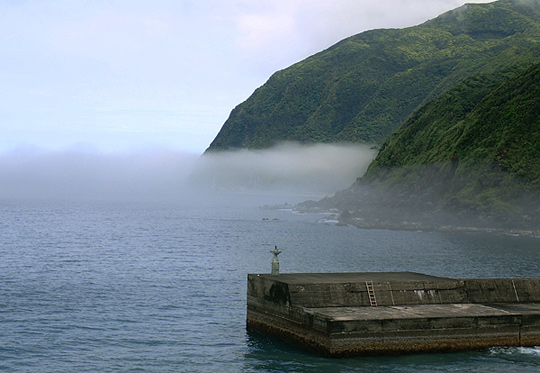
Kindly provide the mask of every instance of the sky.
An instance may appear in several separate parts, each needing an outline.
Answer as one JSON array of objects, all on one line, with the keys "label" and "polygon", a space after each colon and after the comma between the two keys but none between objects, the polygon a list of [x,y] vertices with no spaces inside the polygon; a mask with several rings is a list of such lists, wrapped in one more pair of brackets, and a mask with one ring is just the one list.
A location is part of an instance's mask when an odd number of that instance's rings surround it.
[{"label": "sky", "polygon": [[418,24],[465,3],[461,0],[160,0],[0,0],[0,96],[0,153],[23,149],[58,151],[69,149],[88,149],[100,152],[114,152],[138,149],[161,149],[202,154],[217,134],[233,108],[245,100],[276,71],[285,68],[354,34],[375,28],[400,28]]}]

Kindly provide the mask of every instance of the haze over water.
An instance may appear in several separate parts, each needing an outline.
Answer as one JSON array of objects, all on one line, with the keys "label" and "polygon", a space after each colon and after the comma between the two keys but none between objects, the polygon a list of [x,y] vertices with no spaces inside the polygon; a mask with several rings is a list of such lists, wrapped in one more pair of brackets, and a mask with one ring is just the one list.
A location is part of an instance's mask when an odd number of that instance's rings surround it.
[{"label": "haze over water", "polygon": [[156,200],[176,202],[186,199],[190,201],[208,199],[207,193],[215,196],[217,192],[262,192],[274,194],[290,194],[324,196],[349,187],[365,170],[375,155],[375,150],[365,145],[319,145],[302,146],[291,144],[284,144],[268,150],[254,151],[239,150],[199,156],[194,154],[149,148],[136,151],[103,153],[92,149],[76,149],[60,151],[52,151],[34,148],[22,148],[0,154],[0,196],[7,198],[98,200],[128,200],[135,201]]},{"label": "haze over water", "polygon": [[450,277],[533,277],[539,275],[539,238],[471,234],[369,230],[336,226],[333,214],[298,214],[290,210],[260,209],[262,205],[296,203],[349,185],[361,174],[374,154],[369,147],[333,146],[297,147],[290,144],[270,151],[217,154],[203,159],[174,152],[155,152],[98,156],[92,152],[38,153],[19,152],[1,156],[1,173],[10,177],[0,180],[0,343],[0,370],[29,372],[40,371],[71,372],[97,371],[262,372],[304,371],[337,372],[388,371],[401,372],[435,371],[462,371],[523,372],[540,369],[540,350],[511,348],[442,355],[417,355],[334,360],[321,358],[264,336],[245,333],[246,274],[270,272],[271,250],[276,245],[284,251],[280,256],[282,272],[411,271]]}]

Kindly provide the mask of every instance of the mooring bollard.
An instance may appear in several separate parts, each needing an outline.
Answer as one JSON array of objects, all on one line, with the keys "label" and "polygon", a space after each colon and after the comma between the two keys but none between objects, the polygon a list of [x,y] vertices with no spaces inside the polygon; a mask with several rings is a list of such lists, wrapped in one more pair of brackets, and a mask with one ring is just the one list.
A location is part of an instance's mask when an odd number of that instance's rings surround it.
[{"label": "mooring bollard", "polygon": [[274,254],[274,256],[272,262],[272,268],[271,275],[279,275],[279,264],[278,255],[283,251],[277,249],[277,246],[275,246],[275,249],[271,251],[270,252]]}]

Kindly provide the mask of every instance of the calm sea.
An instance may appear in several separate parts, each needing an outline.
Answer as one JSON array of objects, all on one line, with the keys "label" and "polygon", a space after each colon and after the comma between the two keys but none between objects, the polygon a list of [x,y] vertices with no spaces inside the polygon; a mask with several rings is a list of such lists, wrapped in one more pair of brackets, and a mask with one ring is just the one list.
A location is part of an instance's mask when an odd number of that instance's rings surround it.
[{"label": "calm sea", "polygon": [[495,235],[369,230],[335,226],[326,214],[297,214],[286,210],[274,211],[259,209],[256,203],[186,204],[140,203],[0,201],[0,370],[11,372],[373,372],[527,372],[540,370],[540,348],[498,348],[476,352],[345,359],[325,359],[260,335],[250,335],[245,332],[246,278],[247,273],[269,272],[272,256],[269,252],[276,245],[283,250],[280,259],[282,272],[387,271],[414,271],[440,276],[463,277],[523,277],[540,276],[540,238]]}]

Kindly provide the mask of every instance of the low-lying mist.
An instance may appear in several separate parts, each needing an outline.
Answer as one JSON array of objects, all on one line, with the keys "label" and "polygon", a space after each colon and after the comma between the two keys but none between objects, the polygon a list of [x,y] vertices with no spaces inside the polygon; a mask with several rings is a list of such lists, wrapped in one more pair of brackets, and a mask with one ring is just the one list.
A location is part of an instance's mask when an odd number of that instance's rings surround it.
[{"label": "low-lying mist", "polygon": [[206,154],[200,158],[190,180],[194,184],[208,187],[214,190],[230,190],[240,192],[255,192],[295,194],[321,196],[332,194],[351,185],[357,178],[363,174],[376,154],[375,150],[366,145],[339,144],[324,144],[302,145],[291,143],[285,143],[270,149],[262,150],[243,150],[229,151]]},{"label": "low-lying mist", "polygon": [[98,151],[73,149],[62,151],[34,150],[20,149],[0,155],[0,198],[44,199],[127,200],[139,200],[161,198],[176,198],[180,193],[179,188],[183,185],[197,158],[196,155],[170,151],[149,150],[118,153],[103,153]]},{"label": "low-lying mist", "polygon": [[[240,195],[307,196],[321,196],[332,194],[351,185],[365,170],[376,153],[367,146],[347,145],[315,145],[305,146],[286,144],[268,150],[254,151],[243,150],[200,155],[164,150],[145,150],[117,153],[103,153],[98,151],[73,149],[62,151],[51,151],[31,149],[20,149],[0,154],[0,199],[33,199],[151,201],[206,203],[218,196],[229,198]],[[265,199],[260,199],[260,203],[266,203]]]}]

